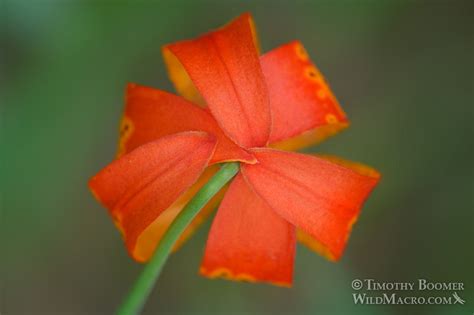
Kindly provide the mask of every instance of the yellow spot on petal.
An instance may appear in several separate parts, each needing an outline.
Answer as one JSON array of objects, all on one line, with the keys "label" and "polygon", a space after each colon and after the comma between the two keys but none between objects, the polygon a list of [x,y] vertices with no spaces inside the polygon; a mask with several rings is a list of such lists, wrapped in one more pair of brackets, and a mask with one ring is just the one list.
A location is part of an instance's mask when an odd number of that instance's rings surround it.
[{"label": "yellow spot on petal", "polygon": [[126,152],[126,143],[131,136],[134,130],[134,125],[132,121],[126,116],[124,116],[121,121],[120,126],[119,132],[120,136],[119,139],[119,143],[117,157],[119,157]]},{"label": "yellow spot on petal", "polygon": [[305,61],[306,61],[310,58],[309,57],[306,50],[305,49],[301,44],[296,44],[295,46],[295,50],[296,54],[300,60]]},{"label": "yellow spot on petal", "polygon": [[336,116],[332,114],[327,114],[325,117],[326,122],[329,124],[334,124],[338,123],[338,120]]},{"label": "yellow spot on petal", "polygon": [[315,66],[312,65],[305,68],[305,76],[312,81],[324,86],[325,84],[324,80],[321,74],[317,69]]},{"label": "yellow spot on petal", "polygon": [[321,100],[324,100],[327,96],[327,94],[324,88],[319,88],[321,89],[318,89],[316,93],[317,97]]},{"label": "yellow spot on petal", "polygon": [[313,66],[309,66],[305,68],[305,76],[311,80],[316,81],[317,81],[318,77],[317,71],[315,67]]}]

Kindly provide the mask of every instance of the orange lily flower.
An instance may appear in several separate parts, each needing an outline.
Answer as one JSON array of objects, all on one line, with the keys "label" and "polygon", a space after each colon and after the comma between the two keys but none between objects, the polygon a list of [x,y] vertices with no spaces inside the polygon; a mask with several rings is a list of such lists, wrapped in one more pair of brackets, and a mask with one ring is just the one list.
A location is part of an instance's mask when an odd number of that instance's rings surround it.
[{"label": "orange lily flower", "polygon": [[217,169],[216,163],[240,161],[240,171],[225,191],[214,197],[195,219],[179,240],[178,245],[184,241],[222,200],[210,231],[200,272],[204,276],[291,285],[296,243],[297,239],[331,260],[337,260],[341,257],[353,224],[357,218],[363,203],[379,180],[380,174],[367,166],[333,157],[301,154],[287,151],[312,145],[348,127],[348,120],[319,71],[310,60],[302,45],[296,40],[260,56],[253,20],[249,14],[244,14],[224,27],[197,38],[166,45],[162,50],[171,79],[182,97],[147,87],[129,83],[126,95],[126,107],[121,126],[118,158],[91,179],[89,185],[96,198],[107,208],[124,237],[128,251],[133,258],[143,262],[149,259],[166,229],[184,206]]}]

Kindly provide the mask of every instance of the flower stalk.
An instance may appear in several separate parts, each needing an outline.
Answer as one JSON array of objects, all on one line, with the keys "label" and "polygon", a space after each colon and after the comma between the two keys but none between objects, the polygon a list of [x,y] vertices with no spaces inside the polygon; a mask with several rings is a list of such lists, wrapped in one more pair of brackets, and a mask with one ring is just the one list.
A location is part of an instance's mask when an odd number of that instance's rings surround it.
[{"label": "flower stalk", "polygon": [[147,300],[175,243],[186,228],[198,213],[214,195],[218,193],[222,187],[232,179],[236,175],[239,170],[239,164],[234,162],[224,164],[221,168],[201,189],[189,202],[181,212],[177,216],[163,236],[152,257],[139,276],[117,312],[118,315],[128,315],[139,314],[143,308]]}]

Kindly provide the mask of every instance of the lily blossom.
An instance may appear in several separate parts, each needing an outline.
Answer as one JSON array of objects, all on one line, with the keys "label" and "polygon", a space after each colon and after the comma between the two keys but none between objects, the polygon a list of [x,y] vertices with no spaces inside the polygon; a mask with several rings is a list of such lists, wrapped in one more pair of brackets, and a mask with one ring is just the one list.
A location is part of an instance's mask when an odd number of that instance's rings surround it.
[{"label": "lily blossom", "polygon": [[331,156],[310,155],[291,152],[317,143],[347,127],[348,120],[320,72],[311,61],[301,43],[294,41],[261,55],[253,21],[249,14],[244,14],[225,26],[195,39],[182,41],[164,46],[163,53],[170,77],[181,97],[160,90],[129,83],[126,93],[126,106],[121,125],[118,157],[90,180],[89,185],[96,198],[108,209],[115,223],[122,233],[129,253],[136,261],[145,262],[150,258],[162,236],[176,216],[191,198],[218,169],[217,163],[239,161],[240,171],[230,184],[211,200],[188,227],[176,246],[183,243],[220,202],[218,210],[211,227],[200,271],[202,275],[236,280],[261,281],[288,286],[292,283],[294,258],[297,239],[330,260],[340,260],[352,228],[366,199],[380,179],[380,174],[370,167]]}]

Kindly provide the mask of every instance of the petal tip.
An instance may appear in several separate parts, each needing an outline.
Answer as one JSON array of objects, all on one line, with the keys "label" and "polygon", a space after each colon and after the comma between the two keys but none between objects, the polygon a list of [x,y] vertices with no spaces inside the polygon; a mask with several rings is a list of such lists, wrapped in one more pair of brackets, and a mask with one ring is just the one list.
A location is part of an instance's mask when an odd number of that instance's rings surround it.
[{"label": "petal tip", "polygon": [[227,280],[238,281],[242,281],[252,283],[265,283],[273,285],[287,288],[291,288],[292,284],[291,280],[289,281],[280,281],[260,280],[249,274],[243,273],[233,273],[230,269],[222,267],[223,268],[216,268],[212,270],[208,270],[207,268],[201,266],[199,270],[199,274],[210,279],[217,279],[219,278]]}]

